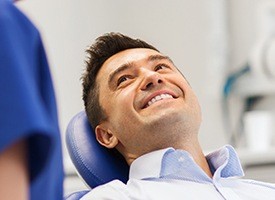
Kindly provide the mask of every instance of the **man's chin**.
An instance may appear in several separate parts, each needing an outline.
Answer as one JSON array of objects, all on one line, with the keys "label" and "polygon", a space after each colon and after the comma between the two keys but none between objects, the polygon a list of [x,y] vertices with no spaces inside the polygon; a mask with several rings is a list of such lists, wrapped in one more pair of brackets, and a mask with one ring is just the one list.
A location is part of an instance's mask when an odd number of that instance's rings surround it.
[{"label": "man's chin", "polygon": [[174,123],[179,121],[183,119],[182,113],[177,110],[169,109],[165,109],[167,110],[164,110],[152,113],[151,115],[146,118],[146,124],[149,126],[164,128],[166,127],[164,126],[173,126]]}]

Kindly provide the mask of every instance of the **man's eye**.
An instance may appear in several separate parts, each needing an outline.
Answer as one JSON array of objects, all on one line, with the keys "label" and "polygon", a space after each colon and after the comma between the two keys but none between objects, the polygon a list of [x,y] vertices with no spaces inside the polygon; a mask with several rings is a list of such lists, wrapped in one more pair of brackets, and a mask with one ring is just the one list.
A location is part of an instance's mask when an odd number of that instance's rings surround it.
[{"label": "man's eye", "polygon": [[162,69],[167,68],[167,66],[163,64],[160,64],[155,67],[155,71],[157,71]]},{"label": "man's eye", "polygon": [[122,76],[118,79],[117,83],[117,87],[118,86],[123,82],[128,80],[130,78],[126,76]]}]

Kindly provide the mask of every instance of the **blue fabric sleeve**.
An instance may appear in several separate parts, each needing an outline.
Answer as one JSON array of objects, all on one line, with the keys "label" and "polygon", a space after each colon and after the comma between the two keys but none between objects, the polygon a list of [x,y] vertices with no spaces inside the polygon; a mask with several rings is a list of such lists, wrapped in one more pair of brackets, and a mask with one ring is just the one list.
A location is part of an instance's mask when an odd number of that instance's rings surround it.
[{"label": "blue fabric sleeve", "polygon": [[[19,139],[24,139],[28,142],[29,154],[29,165],[30,177],[32,185],[31,190],[31,195],[33,199],[62,199],[62,194],[63,167],[62,164],[60,134],[58,124],[56,105],[54,92],[49,69],[43,45],[38,31],[26,17],[8,0],[0,0],[0,97],[0,152]],[[51,194],[41,198],[37,198],[38,193],[46,189]]]}]

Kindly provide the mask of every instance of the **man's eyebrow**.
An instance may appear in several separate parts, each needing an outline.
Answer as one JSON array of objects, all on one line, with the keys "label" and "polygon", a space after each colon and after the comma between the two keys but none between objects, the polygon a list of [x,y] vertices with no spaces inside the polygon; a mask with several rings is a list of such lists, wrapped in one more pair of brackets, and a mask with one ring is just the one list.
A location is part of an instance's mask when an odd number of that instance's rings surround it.
[{"label": "man's eyebrow", "polygon": [[121,72],[133,67],[134,63],[130,62],[123,64],[120,66],[114,71],[109,75],[108,82],[109,87],[113,81],[113,80],[117,74],[121,73]]},{"label": "man's eyebrow", "polygon": [[156,54],[158,55],[153,55],[149,56],[147,60],[150,61],[156,61],[163,60],[167,60],[172,63],[173,63],[173,62],[170,57],[162,55]]}]

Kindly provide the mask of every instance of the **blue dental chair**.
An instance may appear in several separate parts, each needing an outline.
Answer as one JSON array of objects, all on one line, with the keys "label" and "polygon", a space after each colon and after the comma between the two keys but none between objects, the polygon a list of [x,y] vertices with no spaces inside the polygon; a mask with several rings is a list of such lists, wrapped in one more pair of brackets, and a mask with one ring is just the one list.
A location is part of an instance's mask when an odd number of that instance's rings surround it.
[{"label": "blue dental chair", "polygon": [[[98,186],[106,183],[115,179],[118,179],[125,183],[126,183],[128,179],[129,167],[123,157],[114,149],[108,149],[100,145],[96,140],[94,131],[89,124],[85,111],[81,111],[81,112],[75,115],[69,123],[66,132],[66,143],[69,154],[72,161],[77,170],[78,175],[83,179],[90,188],[94,188]],[[80,198],[86,194],[88,190],[82,191],[71,194],[64,199],[68,200],[75,200]]]}]

